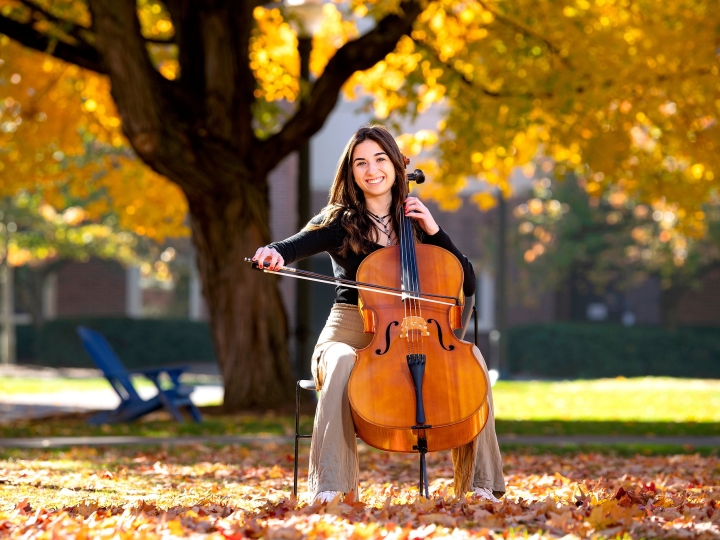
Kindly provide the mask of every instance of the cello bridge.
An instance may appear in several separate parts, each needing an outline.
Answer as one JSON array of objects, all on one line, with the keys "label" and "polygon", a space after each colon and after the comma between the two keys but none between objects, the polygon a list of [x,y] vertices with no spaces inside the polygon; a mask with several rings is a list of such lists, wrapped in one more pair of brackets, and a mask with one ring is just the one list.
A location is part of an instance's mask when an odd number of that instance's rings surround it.
[{"label": "cello bridge", "polygon": [[411,316],[403,319],[401,326],[400,333],[400,339],[407,338],[407,336],[409,331],[416,330],[420,331],[420,336],[429,336],[430,334],[428,330],[427,322],[421,317],[417,316]]}]

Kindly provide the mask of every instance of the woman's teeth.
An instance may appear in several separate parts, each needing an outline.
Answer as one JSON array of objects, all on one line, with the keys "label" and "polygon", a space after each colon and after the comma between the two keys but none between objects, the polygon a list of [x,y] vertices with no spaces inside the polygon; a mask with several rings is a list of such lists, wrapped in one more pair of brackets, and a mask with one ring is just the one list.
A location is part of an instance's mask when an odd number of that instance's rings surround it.
[{"label": "woman's teeth", "polygon": [[376,184],[382,181],[383,179],[381,176],[380,178],[369,180],[366,182],[369,184]]}]

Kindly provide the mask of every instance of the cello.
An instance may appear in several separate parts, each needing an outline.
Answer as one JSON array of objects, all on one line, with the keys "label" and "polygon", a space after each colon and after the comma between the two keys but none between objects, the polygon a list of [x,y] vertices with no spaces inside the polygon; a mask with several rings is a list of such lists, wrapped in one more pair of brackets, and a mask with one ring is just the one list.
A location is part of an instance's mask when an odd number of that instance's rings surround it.
[{"label": "cello", "polygon": [[[285,267],[272,271],[259,268],[256,262],[246,258],[258,270],[328,283],[339,283],[359,289],[359,308],[366,333],[373,333],[371,344],[357,351],[357,358],[349,379],[348,393],[357,436],[370,446],[388,451],[420,454],[420,492],[429,497],[425,457],[427,452],[452,449],[472,441],[484,427],[489,414],[487,378],[478,358],[474,355],[473,344],[458,339],[452,331],[461,327],[464,302],[462,265],[453,254],[437,246],[416,244],[411,220],[401,213],[398,217],[401,225],[398,245],[385,247],[368,255],[358,269],[355,281],[329,277]],[[406,178],[422,183],[424,175],[417,169]]]}]

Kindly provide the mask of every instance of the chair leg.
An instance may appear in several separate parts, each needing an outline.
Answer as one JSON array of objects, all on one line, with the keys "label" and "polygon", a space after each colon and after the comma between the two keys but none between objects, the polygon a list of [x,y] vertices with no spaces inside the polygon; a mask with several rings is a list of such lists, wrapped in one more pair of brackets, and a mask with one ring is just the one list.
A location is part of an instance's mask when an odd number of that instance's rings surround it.
[{"label": "chair leg", "polygon": [[299,405],[300,389],[300,385],[299,380],[296,384],[296,395],[295,422],[295,435],[294,462],[294,471],[293,494],[297,498],[298,464],[299,436]]},{"label": "chair leg", "polygon": [[203,419],[201,414],[197,407],[193,404],[189,404],[187,408],[190,414],[194,421],[198,423],[202,423]]},{"label": "chair leg", "polygon": [[159,395],[162,402],[164,406],[178,422],[184,422],[185,420],[182,414],[175,404],[174,404],[172,399],[168,397],[164,391],[159,389]]}]

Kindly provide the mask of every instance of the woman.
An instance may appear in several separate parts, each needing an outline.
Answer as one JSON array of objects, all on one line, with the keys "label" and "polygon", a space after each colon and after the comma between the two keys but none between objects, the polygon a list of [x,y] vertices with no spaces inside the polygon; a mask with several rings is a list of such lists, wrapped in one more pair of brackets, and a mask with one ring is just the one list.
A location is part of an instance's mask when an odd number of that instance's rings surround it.
[{"label": "woman", "polygon": [[[375,125],[359,129],[348,143],[339,164],[327,206],[301,232],[290,238],[258,249],[252,259],[261,265],[269,261],[269,269],[274,270],[300,259],[325,251],[331,256],[335,277],[355,280],[358,267],[367,255],[383,247],[397,244],[402,216],[413,219],[417,241],[448,249],[460,260],[464,271],[464,292],[467,297],[475,293],[475,278],[472,266],[437,224],[428,210],[418,198],[408,196],[404,159],[394,139],[384,127]],[[368,345],[373,335],[363,333],[363,324],[358,308],[358,291],[338,284],[335,303],[313,353],[312,373],[320,393],[315,420],[310,454],[309,487],[314,502],[329,502],[340,494],[356,490],[358,483],[358,458],[355,432],[347,392],[348,380],[356,358],[355,351]],[[459,495],[472,490],[478,496],[495,502],[505,491],[500,454],[495,433],[492,397],[489,390],[490,414],[485,428],[475,440],[452,451],[455,474],[455,492]],[[487,375],[487,368],[478,348],[473,351]]]}]

